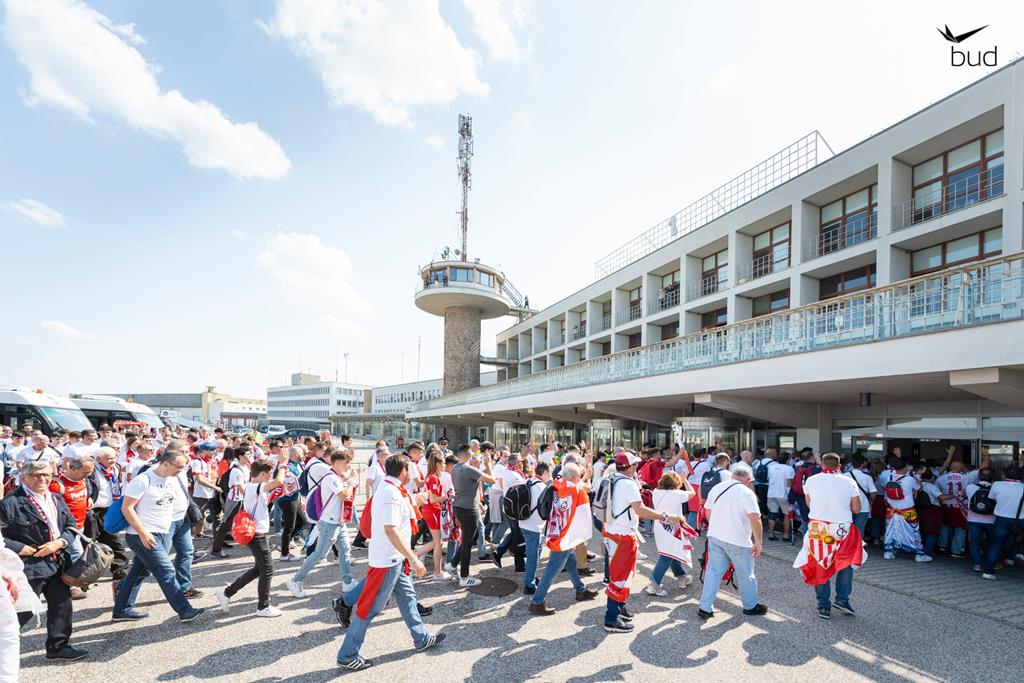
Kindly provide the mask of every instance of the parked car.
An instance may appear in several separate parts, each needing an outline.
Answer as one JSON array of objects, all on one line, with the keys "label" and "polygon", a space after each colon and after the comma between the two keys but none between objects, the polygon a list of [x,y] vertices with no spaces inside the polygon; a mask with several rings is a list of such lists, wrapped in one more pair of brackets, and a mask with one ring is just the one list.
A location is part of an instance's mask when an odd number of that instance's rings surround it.
[{"label": "parked car", "polygon": [[312,429],[298,428],[295,428],[284,431],[283,433],[272,435],[268,434],[268,439],[287,439],[289,438],[295,441],[301,440],[307,437],[319,438],[318,432]]}]

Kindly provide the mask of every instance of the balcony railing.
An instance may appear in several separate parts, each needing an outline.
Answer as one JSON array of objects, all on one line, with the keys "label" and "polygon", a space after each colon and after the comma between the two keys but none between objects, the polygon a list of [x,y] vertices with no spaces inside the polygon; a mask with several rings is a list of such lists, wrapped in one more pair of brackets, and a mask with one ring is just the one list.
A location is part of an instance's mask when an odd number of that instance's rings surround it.
[{"label": "balcony railing", "polygon": [[893,207],[893,230],[902,229],[975,204],[1004,195],[1003,167],[995,167],[952,183],[944,185],[940,182],[918,194],[911,199]]},{"label": "balcony railing", "polygon": [[649,310],[649,314],[653,314],[677,306],[680,301],[680,289],[677,284],[673,289],[665,291],[650,302]]},{"label": "balcony railing", "polygon": [[598,320],[596,326],[595,333],[604,332],[612,327],[612,317],[610,313],[602,315]]},{"label": "balcony railing", "polygon": [[738,267],[738,283],[748,282],[774,273],[784,271],[790,267],[790,260],[788,256],[784,258],[773,258],[771,254],[766,254]]},{"label": "balcony railing", "polygon": [[721,276],[709,276],[711,277],[702,278],[699,282],[691,284],[688,290],[689,299],[693,300],[723,291],[728,288],[728,279]]},{"label": "balcony railing", "polygon": [[584,322],[578,326],[573,328],[569,333],[569,337],[570,341],[574,341],[585,338],[587,335],[586,327],[586,323]]},{"label": "balcony railing", "polygon": [[817,235],[804,240],[803,245],[804,261],[809,260],[837,252],[876,238],[877,234],[877,219],[874,213],[855,219],[849,219],[843,224],[824,229]]},{"label": "balcony railing", "polygon": [[628,304],[627,308],[619,318],[617,322],[620,324],[636,320],[642,317],[643,313],[642,309],[642,305],[640,301],[633,301]]},{"label": "balcony railing", "polygon": [[964,266],[718,328],[619,353],[569,364],[558,368],[414,404],[410,410],[416,412],[566,389],[585,387],[722,365],[912,336],[1005,321],[1024,319],[1024,252],[1011,256]]}]

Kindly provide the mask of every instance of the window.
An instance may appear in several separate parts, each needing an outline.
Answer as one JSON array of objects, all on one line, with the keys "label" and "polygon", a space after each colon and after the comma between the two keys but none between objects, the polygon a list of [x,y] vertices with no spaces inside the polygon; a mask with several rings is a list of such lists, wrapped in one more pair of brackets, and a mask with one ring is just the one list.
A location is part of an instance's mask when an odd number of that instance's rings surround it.
[{"label": "window", "polygon": [[661,276],[660,288],[657,299],[654,303],[654,312],[667,309],[676,305],[679,303],[680,271],[676,270],[666,275]]},{"label": "window", "polygon": [[640,318],[642,314],[641,305],[641,287],[637,287],[629,291],[628,320],[634,320]]},{"label": "window", "polygon": [[602,348],[601,355],[603,356],[611,354],[611,342],[602,342]]},{"label": "window", "polygon": [[864,289],[873,288],[876,284],[876,268],[874,263],[867,266],[855,268],[846,272],[820,279],[819,292],[819,299],[823,300]]},{"label": "window", "polygon": [[661,326],[661,335],[660,340],[665,341],[678,337],[679,329],[679,322],[673,322]]},{"label": "window", "polygon": [[635,333],[629,335],[628,340],[628,348],[631,349],[640,347],[642,343],[641,338],[641,333]]},{"label": "window", "polygon": [[702,276],[700,287],[699,296],[703,296],[717,292],[727,287],[728,283],[728,250],[726,249],[702,259]]},{"label": "window", "polygon": [[490,287],[494,288],[494,278],[493,274],[480,271],[476,271],[477,283]]},{"label": "window", "polygon": [[914,251],[911,255],[911,273],[915,276],[939,270],[948,267],[996,256],[1001,253],[1002,239],[1001,226]]},{"label": "window", "polygon": [[912,222],[916,223],[950,211],[968,206],[1003,193],[1003,129],[998,130],[977,138],[915,166],[913,170],[913,207]]},{"label": "window", "polygon": [[790,225],[788,222],[755,236],[752,243],[754,248],[751,280],[789,267],[790,261]]},{"label": "window", "polygon": [[877,184],[853,193],[820,208],[820,229],[817,256],[828,254],[860,243],[875,237],[877,226]]},{"label": "window", "polygon": [[468,268],[451,268],[451,277],[453,281],[460,282],[466,282],[468,283],[473,281],[473,270]]},{"label": "window", "polygon": [[701,331],[709,329],[723,326],[727,324],[727,308],[718,309],[701,314]]},{"label": "window", "polygon": [[789,306],[789,288],[773,293],[754,298],[752,302],[752,318],[787,309]]},{"label": "window", "polygon": [[674,286],[678,286],[679,282],[680,270],[676,270],[661,277],[661,287],[666,289]]}]

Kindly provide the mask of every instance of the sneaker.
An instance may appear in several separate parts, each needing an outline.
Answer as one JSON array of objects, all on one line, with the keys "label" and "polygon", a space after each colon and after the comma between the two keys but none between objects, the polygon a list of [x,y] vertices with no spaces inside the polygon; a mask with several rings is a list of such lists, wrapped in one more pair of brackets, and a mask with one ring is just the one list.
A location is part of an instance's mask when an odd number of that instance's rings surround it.
[{"label": "sneaker", "polygon": [[1014,559],[1010,558],[1006,558],[1002,561],[1004,566],[1009,566],[1011,567],[1015,565],[1015,563]]},{"label": "sneaker", "polygon": [[346,593],[354,589],[359,583],[354,580],[346,583],[343,583],[342,588],[342,592]]},{"label": "sneaker", "polygon": [[205,610],[202,608],[193,608],[189,610],[180,614],[179,615],[179,621],[183,623],[189,622],[193,620],[202,614]]},{"label": "sneaker", "polygon": [[833,604],[833,608],[840,612],[853,617],[856,613],[852,606],[847,602],[843,603],[838,601]]},{"label": "sneaker", "polygon": [[598,594],[598,590],[589,589],[585,589],[582,591],[577,591],[575,595],[576,601],[586,601],[593,600]]},{"label": "sneaker", "polygon": [[1015,559],[1017,563],[1024,565],[1024,553],[1019,553],[1017,554],[1016,554],[1014,559]]},{"label": "sneaker", "polygon": [[750,609],[744,609],[743,612],[744,615],[753,616],[763,615],[767,613],[768,609],[765,605],[759,603],[754,607]]},{"label": "sneaker", "polygon": [[959,554],[954,553],[950,554],[950,557],[956,559],[962,559],[966,556],[965,555],[961,553]]},{"label": "sneaker", "polygon": [[588,561],[596,559],[597,555],[595,553],[588,551],[586,555]]},{"label": "sneaker", "polygon": [[482,556],[478,556],[478,560],[481,562],[489,562],[493,559],[492,558],[491,554],[486,554]]},{"label": "sneaker", "polygon": [[269,618],[281,616],[284,613],[280,609],[272,605],[269,605],[263,609],[259,609],[255,612],[257,617],[265,617]]},{"label": "sneaker", "polygon": [[343,629],[347,629],[350,625],[353,608],[349,606],[340,598],[334,598],[332,601],[332,607],[339,623]]},{"label": "sneaker", "polygon": [[915,562],[922,563],[927,563],[933,561],[933,557],[925,554],[915,555]]},{"label": "sneaker", "polygon": [[226,595],[226,587],[216,589],[215,594],[218,600],[221,611],[226,613],[229,612],[230,597]]},{"label": "sneaker", "polygon": [[699,608],[697,614],[699,618],[706,621],[714,615],[714,611],[706,611]]},{"label": "sneaker", "polygon": [[358,656],[347,662],[345,662],[338,660],[337,665],[342,668],[353,671],[357,671],[364,670],[372,666],[371,660],[366,660]]},{"label": "sneaker", "polygon": [[302,583],[295,581],[290,577],[286,582],[286,586],[293,596],[293,597],[301,599],[307,597],[303,590]]},{"label": "sneaker", "polygon": [[978,573],[982,572],[982,566],[980,565],[973,565],[972,570],[973,572],[977,572]]},{"label": "sneaker", "polygon": [[476,586],[481,584],[481,580],[474,577],[467,577],[459,580],[459,587],[471,587]]},{"label": "sneaker", "polygon": [[544,602],[536,603],[531,602],[528,609],[531,614],[546,616],[554,615],[555,610],[547,606]]},{"label": "sneaker", "polygon": [[496,552],[491,554],[490,558],[493,563],[498,569],[502,569],[501,560],[501,556]]},{"label": "sneaker", "polygon": [[827,620],[831,619],[831,609],[827,607],[821,607],[817,610],[819,618]]},{"label": "sneaker", "polygon": [[588,577],[592,576],[596,573],[595,570],[589,567],[586,567],[582,569],[578,569],[578,574],[582,577]]},{"label": "sneaker", "polygon": [[291,562],[298,561],[301,559],[299,556],[292,553],[290,553],[281,556],[280,559],[283,562]]},{"label": "sneaker", "polygon": [[632,621],[635,615],[630,611],[623,605],[620,609],[619,618],[626,621]]},{"label": "sneaker", "polygon": [[185,597],[191,599],[199,598],[204,597],[205,593],[199,589],[195,588],[191,588],[184,592]]},{"label": "sneaker", "polygon": [[53,652],[47,651],[45,657],[49,660],[76,661],[88,656],[88,652],[83,650],[77,649],[70,646],[66,646],[61,649]]},{"label": "sneaker", "polygon": [[523,591],[524,595],[534,595],[536,592],[536,587],[534,586],[524,586]]},{"label": "sneaker", "polygon": [[886,560],[891,560],[895,559],[895,553],[890,551],[887,551],[883,553],[883,559]]},{"label": "sneaker", "polygon": [[668,595],[668,592],[655,583],[651,582],[644,588],[644,592],[648,594],[653,596],[664,597]]},{"label": "sneaker", "polygon": [[416,651],[423,651],[440,644],[445,640],[447,634],[441,633],[428,636],[427,640],[422,645],[415,648]]},{"label": "sneaker", "polygon": [[685,590],[691,585],[693,581],[693,577],[690,575],[684,575],[677,578],[678,584],[680,589]]},{"label": "sneaker", "polygon": [[216,559],[225,559],[229,557],[227,553],[223,551],[211,551],[209,556]]},{"label": "sneaker", "polygon": [[986,573],[982,573],[981,578],[984,580],[995,580],[995,577],[996,578],[994,574]]},{"label": "sneaker", "polygon": [[605,622],[604,627],[605,631],[609,633],[629,633],[634,629],[634,625],[620,619],[615,622],[610,624]]},{"label": "sneaker", "polygon": [[82,589],[76,586],[70,588],[70,595],[72,600],[81,600],[87,598],[86,592]]},{"label": "sneaker", "polygon": [[443,570],[438,574],[432,574],[431,576],[432,580],[437,581],[445,581],[450,580],[453,578],[450,574]]},{"label": "sneaker", "polygon": [[793,538],[791,537],[783,536],[782,539],[783,542],[793,543]]},{"label": "sneaker", "polygon": [[639,551],[638,550],[637,556],[639,560],[645,560],[647,559],[647,555]]},{"label": "sneaker", "polygon": [[148,616],[148,614],[135,609],[130,609],[123,612],[115,613],[111,616],[113,621],[136,621],[144,619]]},{"label": "sneaker", "polygon": [[433,607],[425,606],[418,602],[416,604],[418,615],[422,617],[430,616],[433,612]]}]

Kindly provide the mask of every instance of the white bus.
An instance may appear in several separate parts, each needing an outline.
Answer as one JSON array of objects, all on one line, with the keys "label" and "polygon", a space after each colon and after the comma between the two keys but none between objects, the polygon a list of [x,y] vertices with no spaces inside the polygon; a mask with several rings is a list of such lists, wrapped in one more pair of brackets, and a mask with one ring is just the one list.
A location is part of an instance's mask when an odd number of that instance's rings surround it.
[{"label": "white bus", "polygon": [[21,386],[0,384],[0,424],[17,430],[27,423],[39,429],[49,436],[58,429],[66,429],[70,431],[80,431],[91,427],[90,422],[80,408],[69,399]]},{"label": "white bus", "polygon": [[140,423],[145,426],[145,430],[164,428],[164,423],[152,409],[142,404],[131,402],[115,396],[88,394],[72,394],[71,401],[78,406],[95,428],[104,423],[112,427],[119,426],[114,423]]}]

